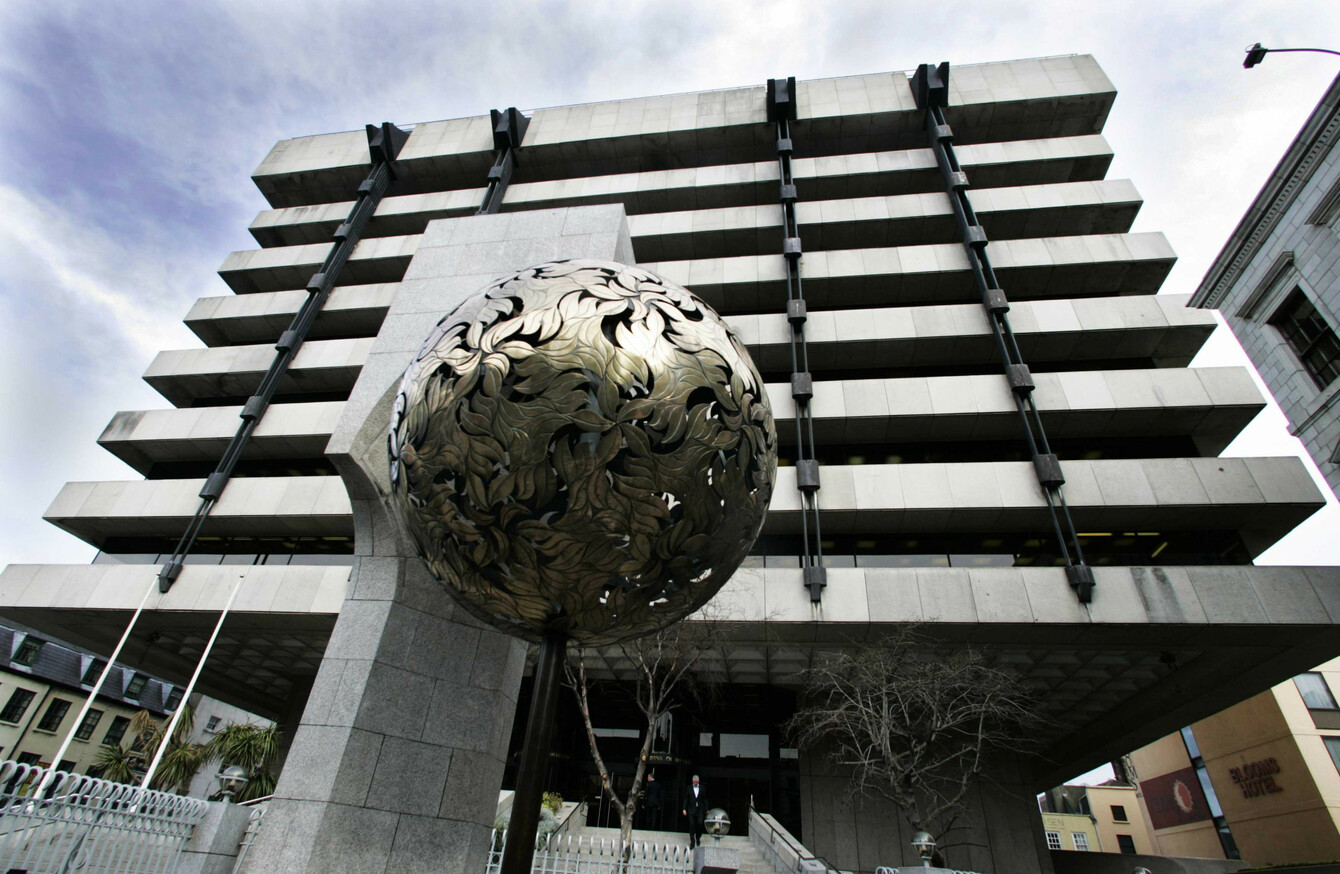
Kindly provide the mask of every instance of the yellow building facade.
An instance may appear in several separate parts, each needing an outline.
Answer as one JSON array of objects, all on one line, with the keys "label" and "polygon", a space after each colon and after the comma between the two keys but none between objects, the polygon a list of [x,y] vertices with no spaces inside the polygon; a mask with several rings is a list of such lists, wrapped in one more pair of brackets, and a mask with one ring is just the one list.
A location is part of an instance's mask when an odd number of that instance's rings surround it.
[{"label": "yellow building facade", "polygon": [[[88,696],[87,692],[49,683],[35,676],[0,669],[0,758],[45,765],[50,765],[66,734],[72,729]],[[128,729],[136,708],[100,697],[80,725],[61,763],[62,769],[78,773],[87,773],[104,742],[120,744],[127,740]]]},{"label": "yellow building facade", "polygon": [[1080,814],[1054,813],[1043,812],[1042,816],[1043,826],[1048,847],[1053,850],[1100,851],[1099,834],[1091,817]]},{"label": "yellow building facade", "polygon": [[1130,754],[1161,855],[1230,858],[1235,854],[1254,865],[1340,860],[1340,711],[1334,690],[1340,689],[1340,659],[1336,659]]}]

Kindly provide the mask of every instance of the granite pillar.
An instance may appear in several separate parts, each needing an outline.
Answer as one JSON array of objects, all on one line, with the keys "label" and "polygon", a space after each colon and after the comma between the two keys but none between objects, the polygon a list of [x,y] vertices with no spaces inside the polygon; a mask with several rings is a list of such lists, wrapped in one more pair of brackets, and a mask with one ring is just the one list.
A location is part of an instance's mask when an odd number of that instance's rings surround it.
[{"label": "granite pillar", "polygon": [[386,437],[391,405],[402,374],[437,321],[466,298],[507,273],[555,259],[597,258],[632,263],[633,253],[622,205],[566,208],[438,220],[429,223],[326,450],[349,490],[356,530],[355,557],[349,593],[332,634],[262,829],[245,863],[245,872],[480,872],[484,867],[526,650],[524,643],[484,627],[455,605],[426,570],[389,510]]}]

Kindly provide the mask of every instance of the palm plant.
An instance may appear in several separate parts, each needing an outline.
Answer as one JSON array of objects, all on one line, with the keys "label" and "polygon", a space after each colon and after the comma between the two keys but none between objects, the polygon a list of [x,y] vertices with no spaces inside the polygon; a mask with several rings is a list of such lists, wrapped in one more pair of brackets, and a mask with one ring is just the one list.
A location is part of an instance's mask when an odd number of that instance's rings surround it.
[{"label": "palm plant", "polygon": [[247,773],[249,781],[233,800],[239,803],[264,797],[273,793],[276,780],[274,770],[279,756],[282,734],[277,725],[262,726],[250,723],[232,723],[220,730],[208,744],[208,761],[218,761],[221,769],[235,765],[242,767]]},{"label": "palm plant", "polygon": [[[103,744],[95,760],[95,766],[103,779],[130,784],[138,783],[165,739],[165,728],[148,710],[142,710],[133,715],[127,734],[128,744]],[[189,704],[183,702],[181,714],[151,782],[149,788],[185,794],[199,769],[210,759],[206,745],[187,742],[194,723],[194,713]]]},{"label": "palm plant", "polygon": [[102,779],[118,783],[131,784],[137,783],[136,768],[141,766],[140,755],[119,744],[103,744],[99,749],[94,761],[92,770]]}]

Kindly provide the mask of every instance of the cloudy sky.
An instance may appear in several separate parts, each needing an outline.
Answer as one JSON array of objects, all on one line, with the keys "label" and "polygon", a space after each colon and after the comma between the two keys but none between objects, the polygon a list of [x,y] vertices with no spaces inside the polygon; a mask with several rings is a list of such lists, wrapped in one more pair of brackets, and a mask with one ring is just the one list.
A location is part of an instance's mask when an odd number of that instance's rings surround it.
[{"label": "cloudy sky", "polygon": [[[914,68],[919,62],[967,63],[1069,53],[1093,53],[1120,91],[1105,134],[1118,155],[1109,176],[1132,178],[1146,200],[1135,231],[1164,230],[1181,258],[1163,290],[1190,292],[1337,70],[1340,59],[1323,55],[1276,55],[1251,72],[1239,66],[1245,45],[1340,47],[1340,6],[1319,2],[1117,3],[1015,2],[696,2],[472,3],[236,2],[226,4],[7,0],[0,8],[0,540],[0,562],[86,562],[94,551],[39,519],[65,480],[130,479],[135,475],[93,442],[115,411],[167,406],[139,377],[157,350],[199,345],[179,321],[195,298],[229,293],[214,272],[230,250],[254,247],[245,227],[264,204],[247,177],[277,139],[390,121],[401,123],[474,115],[513,105],[526,108],[760,83],[772,76],[811,78]],[[1340,564],[1333,533],[1340,514],[1333,503],[1262,558],[1275,563]],[[1299,452],[1277,411],[1269,411],[1229,451],[1241,455]],[[1224,363],[1237,352],[1223,328],[1197,364]]]}]

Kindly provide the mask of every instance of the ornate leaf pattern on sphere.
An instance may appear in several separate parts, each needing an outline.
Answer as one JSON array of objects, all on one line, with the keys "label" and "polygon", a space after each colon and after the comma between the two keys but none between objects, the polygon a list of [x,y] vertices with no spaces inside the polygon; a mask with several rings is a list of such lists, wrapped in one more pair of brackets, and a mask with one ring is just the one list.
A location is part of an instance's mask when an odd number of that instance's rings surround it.
[{"label": "ornate leaf pattern on sphere", "polygon": [[654,631],[697,610],[718,591],[747,555],[763,524],[775,479],[777,443],[774,422],[761,377],[737,338],[711,308],[688,291],[639,268],[603,261],[561,261],[539,265],[493,283],[439,321],[406,371],[394,404],[389,439],[392,503],[430,570],[460,604],[481,620],[532,641],[553,629],[584,645],[608,644]]}]

